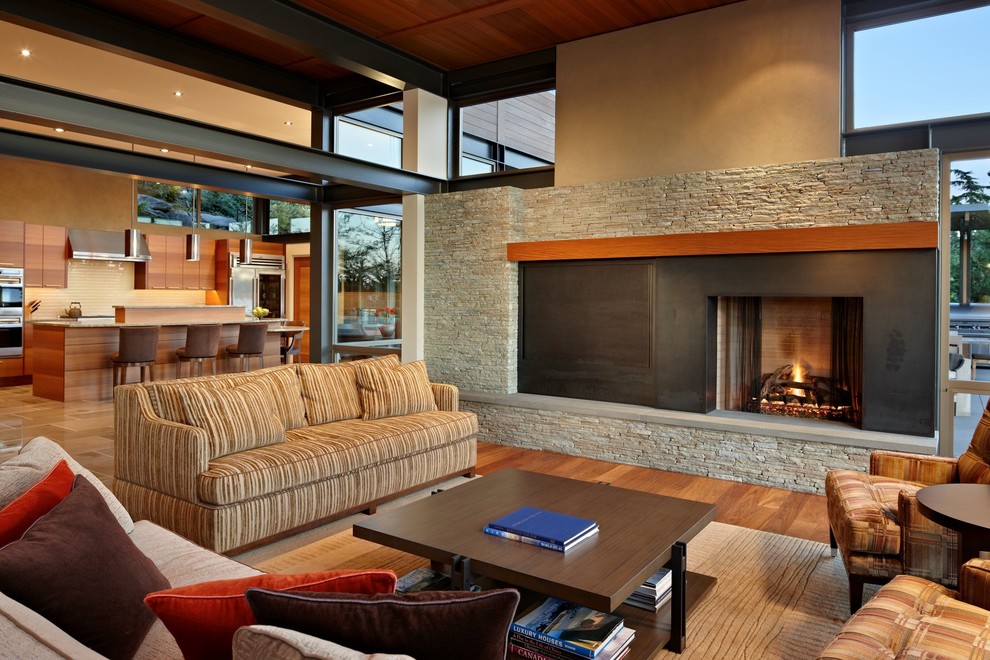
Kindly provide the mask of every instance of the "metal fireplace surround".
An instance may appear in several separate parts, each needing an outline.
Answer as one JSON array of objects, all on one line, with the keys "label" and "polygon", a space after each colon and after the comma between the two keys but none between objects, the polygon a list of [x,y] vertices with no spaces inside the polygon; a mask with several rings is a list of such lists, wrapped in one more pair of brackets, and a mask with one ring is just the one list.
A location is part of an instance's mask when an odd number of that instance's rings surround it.
[{"label": "metal fireplace surround", "polygon": [[520,262],[520,316],[518,392],[637,404],[678,411],[708,413],[715,409],[717,299],[727,296],[862,297],[863,303],[862,429],[866,430],[926,436],[934,434],[937,387],[937,253],[935,249],[880,250],[548,261]]}]

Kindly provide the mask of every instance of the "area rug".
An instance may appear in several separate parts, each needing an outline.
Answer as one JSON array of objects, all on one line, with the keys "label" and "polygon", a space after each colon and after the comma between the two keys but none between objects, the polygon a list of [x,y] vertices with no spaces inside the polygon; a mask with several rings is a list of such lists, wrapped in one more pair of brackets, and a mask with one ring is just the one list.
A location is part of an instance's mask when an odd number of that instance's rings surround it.
[{"label": "area rug", "polygon": [[[689,615],[687,649],[682,655],[662,651],[657,658],[704,658],[783,659],[813,658],[833,636],[848,615],[848,596],[845,573],[839,558],[832,558],[825,544],[718,523],[712,523],[688,545],[688,569],[717,577],[718,583]],[[427,564],[426,560],[353,537],[349,531],[345,531],[257,564],[257,568],[270,572],[288,573],[339,568],[388,568],[400,574]]]}]

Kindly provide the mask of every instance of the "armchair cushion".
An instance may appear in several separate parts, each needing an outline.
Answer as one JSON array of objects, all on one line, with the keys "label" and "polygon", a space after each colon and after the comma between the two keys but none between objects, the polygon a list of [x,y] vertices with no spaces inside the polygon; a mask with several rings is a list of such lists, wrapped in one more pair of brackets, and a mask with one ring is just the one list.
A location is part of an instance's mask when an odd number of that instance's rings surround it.
[{"label": "armchair cushion", "polygon": [[831,470],[826,475],[826,500],[831,528],[845,554],[850,552],[897,556],[900,552],[901,536],[901,527],[898,520],[898,497],[902,490],[914,493],[923,486],[894,479],[869,475],[849,470]]},{"label": "armchair cushion", "polygon": [[933,658],[961,658],[984,657],[990,612],[956,599],[958,593],[919,577],[902,575],[896,577],[886,585],[843,626],[834,638],[818,656],[823,659],[918,657]]},{"label": "armchair cushion", "polygon": [[957,463],[955,458],[879,450],[871,453],[869,473],[872,475],[927,485],[947,483],[953,483],[959,481]]}]

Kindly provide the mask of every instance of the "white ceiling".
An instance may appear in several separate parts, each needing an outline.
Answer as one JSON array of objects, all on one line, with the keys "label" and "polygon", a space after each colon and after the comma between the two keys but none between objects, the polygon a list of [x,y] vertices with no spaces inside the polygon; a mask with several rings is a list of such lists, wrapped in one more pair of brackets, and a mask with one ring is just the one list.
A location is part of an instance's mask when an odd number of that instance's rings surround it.
[{"label": "white ceiling", "polygon": [[[67,40],[0,21],[0,74],[247,133],[308,147],[310,136],[310,115],[309,111]],[[0,127],[62,137],[66,139],[186,160],[194,160],[191,155],[172,152],[164,154],[155,148],[71,132],[55,133],[51,126],[41,126],[0,118]],[[195,162],[242,169],[243,164],[217,161],[197,157]],[[254,168],[257,174],[279,174]],[[32,52],[28,58],[20,54],[26,48]],[[182,92],[182,97],[175,96],[176,89]]]}]

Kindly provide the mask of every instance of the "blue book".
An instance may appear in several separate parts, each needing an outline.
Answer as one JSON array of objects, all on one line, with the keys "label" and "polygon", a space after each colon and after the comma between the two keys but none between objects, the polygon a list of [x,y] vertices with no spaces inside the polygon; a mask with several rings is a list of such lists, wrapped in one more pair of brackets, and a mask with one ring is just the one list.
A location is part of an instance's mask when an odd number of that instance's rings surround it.
[{"label": "blue book", "polygon": [[576,538],[567,545],[563,545],[510,532],[486,526],[483,531],[488,534],[537,546],[561,552],[565,552],[578,543],[592,536],[598,532],[598,527],[592,528],[585,534]]},{"label": "blue book", "polygon": [[491,528],[566,547],[598,527],[595,521],[527,506],[519,509],[488,524]]}]

